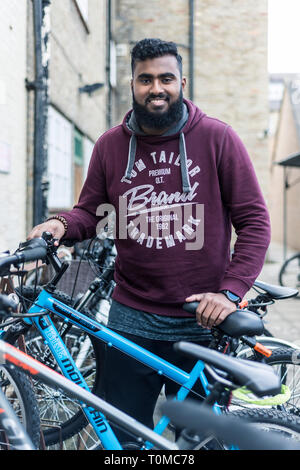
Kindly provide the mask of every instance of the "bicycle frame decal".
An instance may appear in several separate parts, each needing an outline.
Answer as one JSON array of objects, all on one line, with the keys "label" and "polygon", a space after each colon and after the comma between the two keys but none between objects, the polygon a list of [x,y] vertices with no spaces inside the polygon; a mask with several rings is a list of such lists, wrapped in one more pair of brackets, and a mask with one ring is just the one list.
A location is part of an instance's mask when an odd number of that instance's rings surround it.
[{"label": "bicycle frame decal", "polygon": [[62,304],[57,301],[54,301],[52,305],[52,306],[56,313],[60,313],[64,315],[64,317],[66,317],[72,320],[80,322],[80,325],[88,327],[90,330],[96,332],[101,330],[101,329],[100,325],[96,326],[91,323],[90,323],[83,318],[79,316],[78,315],[75,310],[72,310],[66,307],[62,306]]},{"label": "bicycle frame decal", "polygon": [[32,375],[37,375],[38,373],[38,371],[33,368],[29,366],[28,366],[14,357],[7,353],[6,352],[3,356],[3,358],[4,360],[14,364],[18,367],[19,367],[23,368],[25,372],[27,371]]}]

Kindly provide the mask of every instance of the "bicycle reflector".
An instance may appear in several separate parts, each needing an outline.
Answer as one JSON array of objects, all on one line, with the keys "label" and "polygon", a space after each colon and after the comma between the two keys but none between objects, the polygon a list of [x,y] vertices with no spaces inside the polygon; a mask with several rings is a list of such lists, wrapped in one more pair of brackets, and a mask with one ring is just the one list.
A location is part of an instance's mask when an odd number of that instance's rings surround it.
[{"label": "bicycle reflector", "polygon": [[264,346],[260,343],[257,342],[254,347],[254,350],[267,357],[270,357],[272,355],[272,351]]}]

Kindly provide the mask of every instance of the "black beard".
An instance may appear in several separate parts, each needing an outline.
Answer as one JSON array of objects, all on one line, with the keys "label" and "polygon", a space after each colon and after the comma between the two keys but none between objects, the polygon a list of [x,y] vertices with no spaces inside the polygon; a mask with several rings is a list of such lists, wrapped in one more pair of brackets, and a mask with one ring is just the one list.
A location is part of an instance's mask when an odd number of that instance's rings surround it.
[{"label": "black beard", "polygon": [[[133,93],[133,108],[137,122],[142,128],[151,129],[161,130],[169,128],[181,119],[183,114],[183,93],[180,89],[180,94],[178,100],[169,106],[169,109],[165,112],[161,113],[148,111],[145,105],[140,105],[136,100]],[[154,99],[154,96],[149,97]],[[162,97],[158,95],[157,98]]]}]

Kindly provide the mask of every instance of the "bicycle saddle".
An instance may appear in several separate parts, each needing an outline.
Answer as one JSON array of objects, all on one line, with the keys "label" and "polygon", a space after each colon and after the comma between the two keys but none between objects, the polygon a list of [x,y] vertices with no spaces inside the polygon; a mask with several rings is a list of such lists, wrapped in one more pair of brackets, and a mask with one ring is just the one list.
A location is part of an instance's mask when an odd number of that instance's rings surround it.
[{"label": "bicycle saddle", "polygon": [[272,299],[276,300],[285,299],[289,298],[296,297],[299,293],[297,289],[268,284],[264,282],[260,281],[254,281],[254,286],[259,288],[265,291]]},{"label": "bicycle saddle", "polygon": [[[237,338],[245,335],[250,336],[262,335],[264,330],[264,325],[262,319],[254,313],[247,310],[237,310],[231,314],[216,328],[220,330],[225,334],[234,338]],[[183,304],[183,309],[191,313],[195,313],[199,302],[191,302]]]},{"label": "bicycle saddle", "polygon": [[237,310],[228,316],[221,324],[214,328],[221,330],[225,334],[234,338],[238,338],[242,336],[259,336],[263,334],[264,329],[264,325],[262,319],[254,313],[246,310]]},{"label": "bicycle saddle", "polygon": [[188,342],[180,341],[174,345],[175,350],[191,356],[193,356],[207,364],[211,365],[219,369],[228,373],[235,385],[243,386],[255,393],[258,397],[270,395],[275,395],[281,393],[281,388],[280,377],[276,375],[271,366],[264,364],[247,360],[238,359],[210,349]]}]

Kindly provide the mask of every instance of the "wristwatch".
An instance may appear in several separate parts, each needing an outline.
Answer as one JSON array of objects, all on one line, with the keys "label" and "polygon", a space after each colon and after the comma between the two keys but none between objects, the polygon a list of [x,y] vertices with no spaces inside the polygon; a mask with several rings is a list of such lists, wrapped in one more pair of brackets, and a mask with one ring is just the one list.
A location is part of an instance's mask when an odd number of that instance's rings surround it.
[{"label": "wristwatch", "polygon": [[232,292],[228,290],[221,290],[220,293],[223,293],[227,298],[229,300],[234,303],[238,306],[241,301],[241,298]]}]

